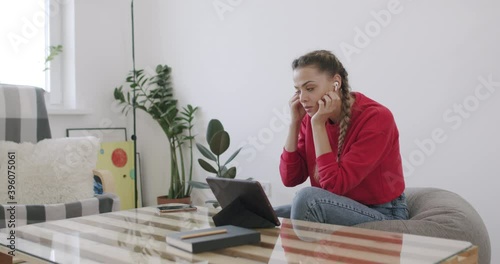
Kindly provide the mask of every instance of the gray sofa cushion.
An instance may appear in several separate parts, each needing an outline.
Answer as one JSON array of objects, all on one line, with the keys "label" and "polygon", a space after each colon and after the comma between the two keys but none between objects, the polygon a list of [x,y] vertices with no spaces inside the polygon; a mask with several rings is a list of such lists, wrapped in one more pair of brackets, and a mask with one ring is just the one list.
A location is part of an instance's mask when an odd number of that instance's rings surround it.
[{"label": "gray sofa cushion", "polygon": [[372,222],[355,225],[358,227],[386,231],[444,238],[468,241],[479,247],[479,263],[490,263],[491,253],[489,236],[486,228],[481,218],[477,212],[468,202],[458,195],[452,192],[435,188],[407,188],[405,192],[406,193],[409,212],[410,216],[410,220],[393,220]]}]

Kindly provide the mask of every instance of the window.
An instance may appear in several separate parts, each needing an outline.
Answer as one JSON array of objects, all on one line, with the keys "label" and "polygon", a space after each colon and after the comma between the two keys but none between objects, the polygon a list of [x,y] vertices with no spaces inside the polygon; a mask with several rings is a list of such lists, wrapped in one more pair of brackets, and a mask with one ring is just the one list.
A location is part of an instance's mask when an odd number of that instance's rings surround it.
[{"label": "window", "polygon": [[[0,37],[0,82],[5,83],[36,86],[44,89],[49,92],[47,100],[49,108],[75,108],[74,98],[70,98],[74,89],[74,57],[73,53],[74,31],[73,0],[1,0],[0,5]],[[50,46],[56,46],[63,45],[63,52],[55,57],[52,61],[46,63],[45,60],[49,54]]]}]

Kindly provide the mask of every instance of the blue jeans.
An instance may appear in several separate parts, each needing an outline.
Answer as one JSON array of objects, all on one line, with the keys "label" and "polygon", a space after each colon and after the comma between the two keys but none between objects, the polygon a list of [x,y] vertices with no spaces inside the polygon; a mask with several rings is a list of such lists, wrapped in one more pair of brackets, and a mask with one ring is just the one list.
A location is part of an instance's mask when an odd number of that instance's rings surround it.
[{"label": "blue jeans", "polygon": [[406,202],[406,198],[404,193],[390,202],[382,204],[368,206],[353,200],[346,197],[340,196],[323,189],[315,187],[305,187],[298,192],[295,197],[292,205],[279,206],[274,208],[278,217],[339,225],[350,226],[370,221],[393,220],[404,220],[408,219],[408,211]]}]

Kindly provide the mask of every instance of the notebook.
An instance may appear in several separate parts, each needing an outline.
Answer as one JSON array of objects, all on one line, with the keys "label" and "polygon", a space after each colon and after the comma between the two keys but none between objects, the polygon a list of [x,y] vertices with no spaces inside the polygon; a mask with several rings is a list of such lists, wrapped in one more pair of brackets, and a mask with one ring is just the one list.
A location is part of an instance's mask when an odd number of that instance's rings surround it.
[{"label": "notebook", "polygon": [[167,244],[180,249],[193,253],[197,253],[225,248],[235,246],[256,243],[260,242],[260,233],[254,230],[230,225],[204,229],[179,232],[167,234],[166,239]]},{"label": "notebook", "polygon": [[249,228],[267,228],[279,226],[280,222],[263,189],[258,181],[222,178],[216,177],[208,177],[206,180],[220,205],[223,209],[218,214],[213,217],[214,222],[216,226],[228,224]]}]

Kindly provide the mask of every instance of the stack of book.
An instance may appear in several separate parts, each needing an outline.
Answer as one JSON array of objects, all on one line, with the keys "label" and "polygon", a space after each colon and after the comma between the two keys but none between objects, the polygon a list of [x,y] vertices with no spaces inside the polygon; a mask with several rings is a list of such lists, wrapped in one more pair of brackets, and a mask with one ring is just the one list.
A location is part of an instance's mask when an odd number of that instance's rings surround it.
[{"label": "stack of book", "polygon": [[251,229],[239,227],[231,225],[226,225],[217,227],[204,229],[173,233],[166,235],[166,242],[170,245],[192,253],[196,253],[215,250],[235,246],[260,242],[260,232]]}]

